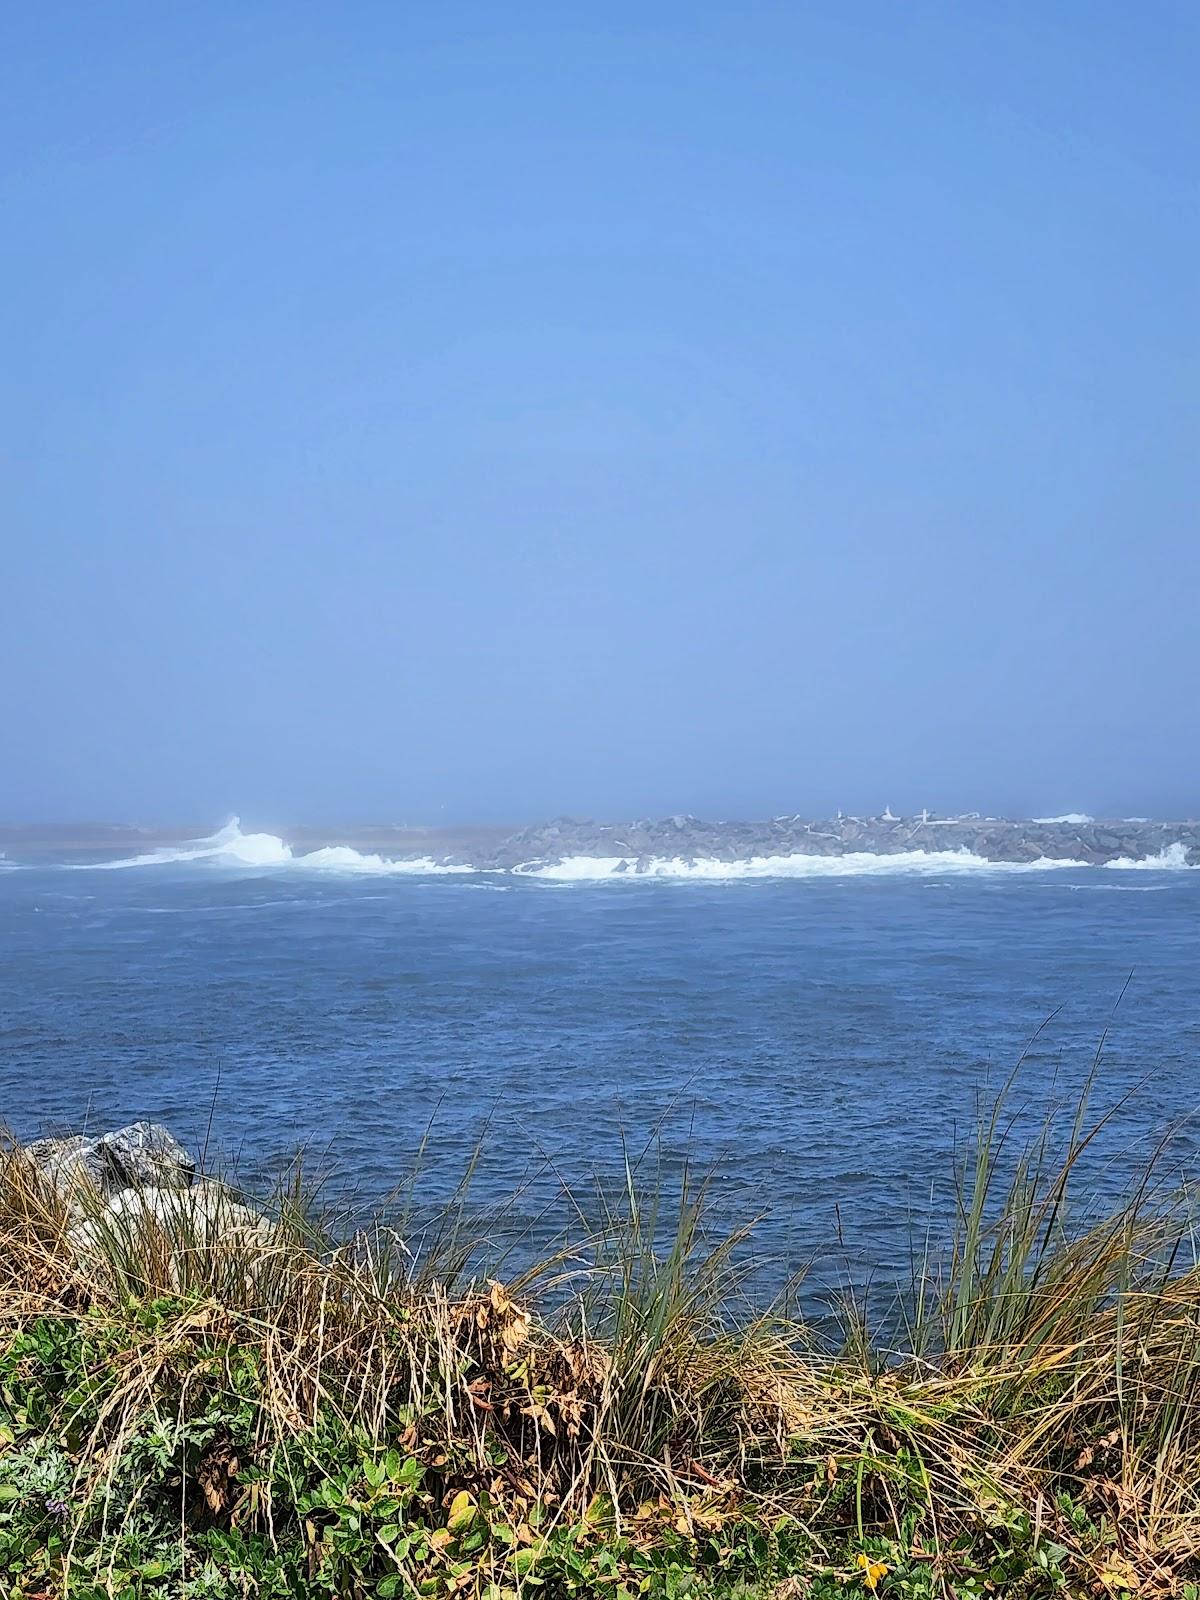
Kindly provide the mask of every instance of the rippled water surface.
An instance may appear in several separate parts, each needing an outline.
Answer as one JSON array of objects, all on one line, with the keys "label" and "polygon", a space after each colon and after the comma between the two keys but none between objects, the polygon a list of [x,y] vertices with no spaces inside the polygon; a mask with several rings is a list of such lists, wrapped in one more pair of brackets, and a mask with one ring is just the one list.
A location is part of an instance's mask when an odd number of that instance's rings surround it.
[{"label": "rippled water surface", "polygon": [[[203,862],[107,872],[32,866],[0,875],[2,1116],[24,1137],[48,1127],[154,1118],[202,1144],[213,1103],[211,1142],[260,1180],[279,1168],[300,1141],[329,1154],[335,1181],[368,1201],[383,1196],[403,1173],[429,1124],[430,1192],[444,1192],[483,1133],[478,1195],[489,1200],[550,1158],[522,1205],[549,1232],[563,1216],[559,1179],[584,1187],[592,1173],[618,1171],[623,1139],[636,1151],[657,1131],[668,1171],[677,1171],[685,1153],[714,1176],[717,1205],[743,1216],[768,1208],[763,1243],[794,1265],[839,1237],[857,1264],[898,1271],[931,1210],[940,1225],[953,1149],[971,1129],[979,1086],[1001,1080],[1041,1023],[1014,1100],[1031,1121],[1082,1081],[1108,1028],[1095,1103],[1106,1108],[1134,1089],[1089,1157],[1087,1188],[1100,1198],[1117,1191],[1138,1145],[1200,1102],[1200,872],[1114,874],[1091,868],[1032,875],[878,876],[783,881],[562,883],[507,878],[305,876]],[[1176,1133],[1169,1159],[1189,1163],[1195,1140],[1188,1128]]]}]

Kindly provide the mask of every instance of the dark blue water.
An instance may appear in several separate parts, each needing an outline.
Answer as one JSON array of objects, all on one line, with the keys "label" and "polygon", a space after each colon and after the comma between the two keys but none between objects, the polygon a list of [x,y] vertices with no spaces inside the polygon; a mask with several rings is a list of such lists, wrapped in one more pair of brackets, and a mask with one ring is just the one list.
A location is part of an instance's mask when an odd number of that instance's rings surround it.
[{"label": "dark blue water", "polygon": [[[789,1265],[828,1251],[838,1232],[856,1266],[900,1271],[914,1229],[946,1210],[953,1153],[971,1131],[979,1089],[1001,1082],[1041,1023],[1013,1099],[1029,1123],[1078,1090],[1108,1029],[1094,1103],[1102,1110],[1135,1089],[1089,1157],[1085,1184],[1097,1200],[1118,1192],[1141,1147],[1200,1101],[1200,873],[1078,871],[785,881],[558,884],[522,879],[363,877],[231,869],[207,862],[112,872],[30,868],[0,874],[0,1113],[22,1137],[55,1126],[161,1119],[194,1145],[204,1142],[239,1155],[252,1182],[278,1171],[301,1141],[330,1156],[335,1182],[371,1202],[401,1179],[429,1126],[429,1191],[443,1194],[482,1138],[476,1196],[488,1202],[551,1159],[517,1209],[546,1233],[565,1220],[558,1179],[583,1187],[653,1139],[667,1172],[713,1169],[714,1202],[729,1216],[768,1210],[761,1242]],[[1196,1141],[1188,1128],[1175,1136],[1169,1159],[1188,1163]]]}]

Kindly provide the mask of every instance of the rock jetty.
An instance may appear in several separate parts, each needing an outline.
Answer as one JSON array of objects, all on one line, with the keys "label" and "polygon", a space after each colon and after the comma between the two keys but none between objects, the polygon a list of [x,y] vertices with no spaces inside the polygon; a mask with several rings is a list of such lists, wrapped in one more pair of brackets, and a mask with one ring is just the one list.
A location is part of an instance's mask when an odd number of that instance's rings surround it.
[{"label": "rock jetty", "polygon": [[929,812],[914,816],[807,818],[795,814],[758,822],[708,821],[682,814],[659,820],[612,824],[561,818],[517,831],[497,843],[460,857],[479,869],[506,870],[535,863],[555,864],[572,857],[620,859],[629,871],[648,871],[657,860],[738,860],[799,855],[833,857],[862,853],[877,855],[965,851],[992,862],[1028,863],[1046,859],[1098,866],[1119,860],[1148,861],[1170,853],[1172,862],[1200,865],[1200,822],[1077,819],[1046,821],[1015,820],[978,816],[938,816]]}]

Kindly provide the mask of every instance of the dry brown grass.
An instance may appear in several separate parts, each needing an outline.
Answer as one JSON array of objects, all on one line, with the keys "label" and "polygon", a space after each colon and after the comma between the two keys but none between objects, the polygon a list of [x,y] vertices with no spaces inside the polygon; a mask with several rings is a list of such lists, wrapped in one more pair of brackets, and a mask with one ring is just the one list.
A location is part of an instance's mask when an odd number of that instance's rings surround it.
[{"label": "dry brown grass", "polygon": [[[574,1285],[539,1313],[536,1273],[517,1292],[487,1280],[450,1291],[381,1230],[335,1246],[308,1222],[294,1198],[278,1200],[269,1231],[211,1224],[194,1190],[182,1189],[161,1213],[106,1223],[95,1194],[55,1192],[14,1144],[0,1151],[0,1344],[43,1317],[77,1319],[119,1330],[104,1398],[77,1450],[81,1486],[102,1491],[127,1445],[168,1392],[184,1411],[192,1390],[237,1383],[248,1352],[256,1374],[254,1455],[267,1461],[329,1419],[387,1445],[398,1440],[447,1472],[448,1489],[484,1490],[519,1520],[536,1504],[558,1521],[586,1518],[602,1495],[620,1529],[647,1517],[796,1519],[820,1549],[880,1529],[947,1573],[956,1542],[1021,1520],[1070,1551],[1075,1571],[1098,1592],[1174,1595],[1200,1572],[1200,1276],[1193,1263],[1187,1197],[1153,1199],[1146,1183],[1118,1214],[1076,1236],[1066,1229],[1065,1192],[1081,1146],[1074,1138],[1065,1163],[1046,1179],[1036,1162],[1019,1163],[1000,1193],[998,1149],[983,1150],[943,1275],[927,1265],[908,1305],[909,1349],[819,1348],[799,1321],[735,1313],[739,1236],[705,1246],[698,1205],[684,1197],[665,1248],[632,1191],[573,1259]],[[196,1484],[215,1514],[234,1499],[239,1463],[218,1448],[207,1454]],[[250,1510],[263,1526],[276,1514],[267,1496]],[[80,1217],[90,1220],[87,1249],[77,1249]],[[561,1257],[541,1277],[563,1283]]]}]

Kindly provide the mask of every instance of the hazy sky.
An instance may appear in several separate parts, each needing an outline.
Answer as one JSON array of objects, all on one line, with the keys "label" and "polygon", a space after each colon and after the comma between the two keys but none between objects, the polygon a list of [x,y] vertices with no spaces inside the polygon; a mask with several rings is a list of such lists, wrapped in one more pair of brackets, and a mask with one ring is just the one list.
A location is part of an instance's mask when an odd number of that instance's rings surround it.
[{"label": "hazy sky", "polygon": [[0,684],[0,816],[223,820],[419,819],[939,807],[1196,813],[1200,808],[1200,523],[1198,519],[1200,10],[1186,2],[752,4],[133,4],[9,6],[0,41]]}]

